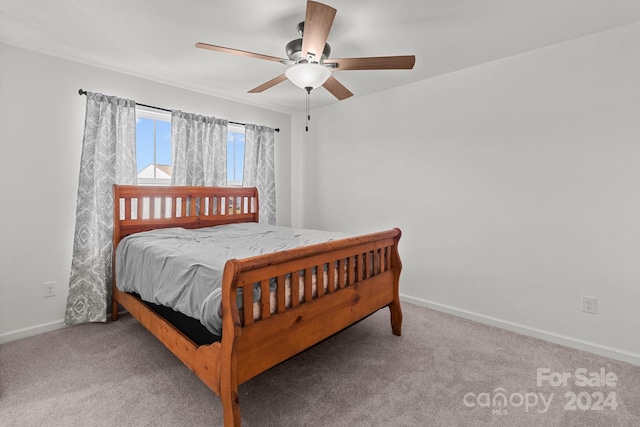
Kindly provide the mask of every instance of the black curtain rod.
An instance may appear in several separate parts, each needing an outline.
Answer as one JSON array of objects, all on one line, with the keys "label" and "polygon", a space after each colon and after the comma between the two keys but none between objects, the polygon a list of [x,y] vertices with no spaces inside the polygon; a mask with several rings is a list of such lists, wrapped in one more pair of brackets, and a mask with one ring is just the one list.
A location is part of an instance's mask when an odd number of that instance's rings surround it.
[{"label": "black curtain rod", "polygon": [[[149,105],[138,103],[136,101],[136,105],[139,106],[150,108],[162,111],[171,112],[172,110],[164,108]],[[229,121],[227,122],[233,124],[237,125],[246,126],[246,123],[235,122],[233,121]],[[82,89],[79,89],[78,93],[80,94],[78,95],[86,95],[86,91]],[[276,132],[280,132],[280,128],[275,128],[274,131]]]}]

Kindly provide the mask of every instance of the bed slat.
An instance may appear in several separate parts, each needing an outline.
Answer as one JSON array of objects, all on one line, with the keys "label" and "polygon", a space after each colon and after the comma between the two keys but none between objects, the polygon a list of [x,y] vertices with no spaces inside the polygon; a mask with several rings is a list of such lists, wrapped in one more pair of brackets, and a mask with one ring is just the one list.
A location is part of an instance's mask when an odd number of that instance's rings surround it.
[{"label": "bed slat", "polygon": [[294,271],[291,276],[291,307],[295,307],[299,305],[300,293],[299,289],[299,285],[300,275],[298,271]]},{"label": "bed slat", "polygon": [[286,276],[282,275],[277,277],[277,287],[276,292],[277,308],[277,312],[280,313],[284,312],[286,308]]},{"label": "bed slat", "polygon": [[355,282],[355,262],[356,256],[352,256],[348,258],[347,263],[347,281],[346,285],[349,286],[354,284]]},{"label": "bed slat", "polygon": [[317,297],[319,298],[323,296],[324,296],[325,292],[324,280],[325,276],[325,268],[326,264],[316,265],[316,284],[317,282],[316,289]]},{"label": "bed slat", "polygon": [[243,293],[242,298],[243,302],[243,306],[242,310],[243,314],[242,318],[243,322],[241,323],[245,326],[250,325],[254,322],[253,309],[253,285],[249,285],[242,288]]},{"label": "bed slat", "polygon": [[270,315],[271,311],[270,300],[270,280],[264,280],[260,282],[261,292],[261,304],[260,302],[261,318],[262,320],[267,319]]}]

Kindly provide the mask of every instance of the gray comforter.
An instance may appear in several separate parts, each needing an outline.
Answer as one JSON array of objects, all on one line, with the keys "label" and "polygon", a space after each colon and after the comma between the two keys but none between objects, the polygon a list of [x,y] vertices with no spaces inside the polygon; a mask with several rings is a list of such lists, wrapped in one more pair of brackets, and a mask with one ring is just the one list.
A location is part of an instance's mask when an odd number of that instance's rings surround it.
[{"label": "gray comforter", "polygon": [[[139,233],[128,236],[119,243],[116,252],[116,283],[119,290],[138,293],[143,300],[168,307],[199,320],[212,334],[221,335],[222,320],[220,315],[222,274],[225,262],[233,257],[238,259],[348,237],[342,233],[288,228],[255,223],[244,223],[189,230],[181,228],[170,228]],[[253,294],[256,300],[261,297],[258,291]]]}]

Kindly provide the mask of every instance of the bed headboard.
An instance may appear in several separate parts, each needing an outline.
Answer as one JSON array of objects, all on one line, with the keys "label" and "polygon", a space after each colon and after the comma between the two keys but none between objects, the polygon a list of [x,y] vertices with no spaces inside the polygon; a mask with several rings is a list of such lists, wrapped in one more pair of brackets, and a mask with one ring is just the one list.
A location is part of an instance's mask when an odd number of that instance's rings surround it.
[{"label": "bed headboard", "polygon": [[155,229],[173,227],[198,228],[232,223],[255,222],[259,220],[257,188],[226,187],[163,186],[114,185],[114,249],[120,240],[130,234]]}]

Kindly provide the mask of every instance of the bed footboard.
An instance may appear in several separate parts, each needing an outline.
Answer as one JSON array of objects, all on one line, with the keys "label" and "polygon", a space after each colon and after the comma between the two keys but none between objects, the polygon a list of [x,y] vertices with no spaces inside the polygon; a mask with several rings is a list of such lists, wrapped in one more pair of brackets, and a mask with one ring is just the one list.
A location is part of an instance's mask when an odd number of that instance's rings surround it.
[{"label": "bed footboard", "polygon": [[[399,278],[402,266],[398,252],[398,244],[401,234],[400,229],[386,231],[240,260],[229,260],[226,264],[223,279],[223,326],[221,354],[223,362],[221,380],[221,390],[228,395],[222,399],[229,407],[225,407],[225,418],[239,416],[237,387],[244,382],[366,317],[384,307],[390,308],[392,333],[401,335],[402,314],[399,298]],[[253,308],[253,293],[255,285],[260,287],[260,311],[257,320]],[[235,296],[238,289],[242,289],[243,305],[238,309]]]}]

